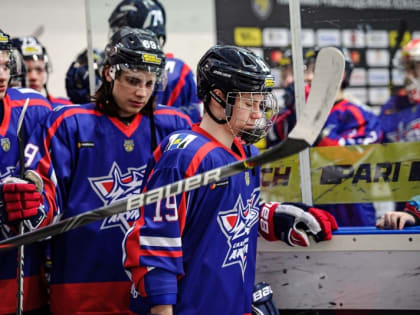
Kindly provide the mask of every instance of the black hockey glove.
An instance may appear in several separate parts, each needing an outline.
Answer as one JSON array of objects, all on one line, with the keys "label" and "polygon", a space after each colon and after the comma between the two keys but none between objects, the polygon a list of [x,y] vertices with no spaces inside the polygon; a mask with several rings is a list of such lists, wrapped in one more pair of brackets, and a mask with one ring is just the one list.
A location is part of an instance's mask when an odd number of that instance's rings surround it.
[{"label": "black hockey glove", "polygon": [[279,312],[272,299],[272,295],[273,296],[271,287],[268,283],[260,282],[255,285],[254,287],[252,303],[252,315],[279,315]]}]

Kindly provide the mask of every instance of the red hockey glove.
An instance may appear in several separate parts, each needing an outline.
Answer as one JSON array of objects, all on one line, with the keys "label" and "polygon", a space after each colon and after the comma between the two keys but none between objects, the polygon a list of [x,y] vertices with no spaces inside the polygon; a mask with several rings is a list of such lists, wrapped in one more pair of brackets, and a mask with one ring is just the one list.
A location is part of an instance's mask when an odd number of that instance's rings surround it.
[{"label": "red hockey glove", "polygon": [[328,240],[332,238],[332,231],[338,228],[336,221],[332,215],[325,211],[307,206],[303,204],[281,204],[275,203],[266,203],[263,207],[260,214],[260,232],[267,240],[281,240],[292,246],[299,246],[308,247],[310,244],[308,234],[313,235],[316,241]]},{"label": "red hockey glove", "polygon": [[40,192],[37,191],[36,185],[25,180],[13,177],[9,177],[0,185],[3,196],[4,208],[7,214],[8,223],[12,223],[19,220],[29,219],[38,215],[39,209],[43,202],[43,198]]}]

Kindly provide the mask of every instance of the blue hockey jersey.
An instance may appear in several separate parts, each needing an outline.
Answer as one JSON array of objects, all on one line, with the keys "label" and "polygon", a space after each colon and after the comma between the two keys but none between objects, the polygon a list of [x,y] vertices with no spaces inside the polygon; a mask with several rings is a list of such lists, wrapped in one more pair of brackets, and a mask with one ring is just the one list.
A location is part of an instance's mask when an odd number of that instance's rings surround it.
[{"label": "blue hockey jersey", "polygon": [[[380,142],[384,136],[377,116],[369,109],[366,106],[356,105],[344,99],[335,103],[321,132],[315,146],[334,146],[357,145],[363,145]],[[361,203],[357,204],[335,204],[331,205],[317,204],[316,206],[333,214],[339,226],[374,226],[376,222],[376,216],[374,206],[370,203]],[[296,121],[296,115],[293,108],[288,108],[283,115],[279,116],[273,129],[271,138],[266,142],[272,145],[280,141],[284,140],[286,135],[293,128]]]},{"label": "blue hockey jersey", "polygon": [[384,133],[384,142],[399,142],[420,141],[420,103],[414,104],[410,103],[407,95],[395,95],[390,98],[387,103],[383,106],[379,117],[382,129]]},{"label": "blue hockey jersey", "polygon": [[[50,103],[39,93],[31,89],[23,89],[10,88],[3,99],[1,120],[0,129],[1,158],[0,159],[0,179],[2,180],[9,176],[20,176],[15,173],[15,168],[19,159],[19,148],[17,138],[17,124],[25,102],[29,98],[28,106],[24,118],[22,127],[24,141],[27,140],[32,131],[47,114],[51,109]],[[36,244],[25,246],[24,275],[24,290],[23,309],[27,311],[42,307],[47,304],[46,284],[42,271],[43,255],[42,244],[36,242]],[[1,298],[0,309],[0,314],[11,313],[16,313],[17,273],[17,250],[11,250],[0,254],[0,294]],[[14,235],[12,228],[5,224],[5,214],[0,209],[0,241]]]},{"label": "blue hockey jersey", "polygon": [[[67,218],[111,203],[118,200],[140,192],[147,160],[151,155],[151,128],[149,116],[137,114],[128,126],[117,118],[107,116],[96,109],[95,104],[91,103],[79,106],[71,105],[60,108],[49,115],[44,126],[36,131],[29,143],[34,149],[32,168],[38,171],[44,177],[46,202],[62,218]],[[121,264],[122,251],[121,244],[124,234],[138,217],[138,211],[125,212],[51,238],[51,253],[52,265],[50,290],[51,294],[51,312],[56,313],[64,312],[71,313],[92,312],[96,314],[126,314],[128,310],[130,282]],[[190,129],[191,123],[187,115],[165,106],[159,106],[154,113],[156,138],[158,142],[169,133],[179,129]]]},{"label": "blue hockey jersey", "polygon": [[[133,228],[127,233],[124,244],[124,263],[136,288],[132,293],[131,311],[145,315],[150,305],[163,304],[174,304],[174,314],[190,315],[195,314],[225,314],[236,315],[251,314],[251,303],[255,272],[257,236],[260,209],[259,170],[247,171],[183,194],[168,198],[159,203],[141,208],[140,217]],[[242,160],[246,158],[246,147],[236,138],[234,142],[235,151],[227,148],[198,126],[194,126],[192,131],[175,133],[165,139],[156,151],[147,171],[148,180],[144,190],[149,190],[211,169]],[[258,152],[255,147],[251,147],[251,156]]]},{"label": "blue hockey jersey", "polygon": [[161,104],[178,108],[189,116],[193,123],[201,121],[201,115],[199,107],[200,101],[197,96],[197,89],[194,75],[189,66],[179,59],[174,57],[172,54],[166,54],[167,84],[165,90],[157,92],[157,104]]}]

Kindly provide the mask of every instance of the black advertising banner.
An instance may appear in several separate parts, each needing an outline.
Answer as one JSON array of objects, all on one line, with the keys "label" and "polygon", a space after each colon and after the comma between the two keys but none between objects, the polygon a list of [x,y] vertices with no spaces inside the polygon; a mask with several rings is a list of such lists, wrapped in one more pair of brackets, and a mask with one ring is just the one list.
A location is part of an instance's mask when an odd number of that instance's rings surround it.
[{"label": "black advertising banner", "polygon": [[[301,0],[302,47],[306,50],[318,46],[338,46],[347,48],[355,67],[352,74],[350,92],[362,102],[371,105],[382,105],[389,98],[391,82],[393,87],[403,86],[403,76],[398,67],[400,52],[399,48],[413,38],[420,37],[420,1],[412,0]],[[289,8],[287,0],[216,0],[216,26],[218,43],[231,44],[248,47],[264,57],[271,66],[277,82],[277,87],[281,87],[281,76],[278,68],[279,62],[284,52],[290,47]],[[397,48],[397,38],[401,39],[400,44]]]}]

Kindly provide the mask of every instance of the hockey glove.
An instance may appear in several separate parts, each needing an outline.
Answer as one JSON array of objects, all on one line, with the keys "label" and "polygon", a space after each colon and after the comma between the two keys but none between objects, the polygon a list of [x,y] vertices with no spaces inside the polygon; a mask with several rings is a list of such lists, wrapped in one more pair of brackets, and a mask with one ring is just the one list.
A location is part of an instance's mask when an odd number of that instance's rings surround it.
[{"label": "hockey glove", "polygon": [[7,177],[0,185],[0,189],[2,196],[3,208],[7,215],[7,219],[8,223],[14,223],[21,220],[28,220],[34,222],[30,222],[32,227],[36,227],[45,215],[43,208],[43,198],[41,193],[43,188],[42,181],[38,175],[34,172],[30,171],[25,174],[26,178],[34,179],[34,181],[25,180],[14,177]]},{"label": "hockey glove", "polygon": [[252,315],[279,315],[279,312],[272,299],[273,293],[272,295],[272,290],[269,284],[264,282],[260,282],[255,285],[254,288],[252,300]]},{"label": "hockey glove", "polygon": [[292,246],[299,246],[308,247],[310,244],[308,234],[314,235],[315,241],[330,240],[332,237],[332,231],[338,228],[337,222],[333,216],[326,211],[308,206],[303,204],[289,204],[285,203],[281,204],[275,202],[271,203],[266,203],[263,207],[260,214],[260,231],[265,238],[269,240],[281,240]]}]

